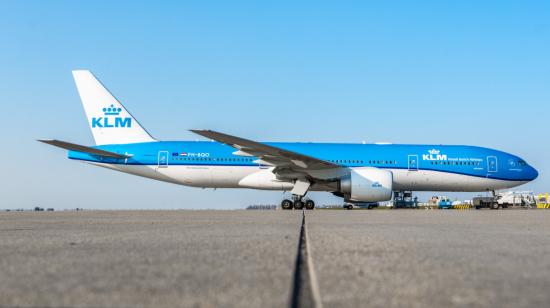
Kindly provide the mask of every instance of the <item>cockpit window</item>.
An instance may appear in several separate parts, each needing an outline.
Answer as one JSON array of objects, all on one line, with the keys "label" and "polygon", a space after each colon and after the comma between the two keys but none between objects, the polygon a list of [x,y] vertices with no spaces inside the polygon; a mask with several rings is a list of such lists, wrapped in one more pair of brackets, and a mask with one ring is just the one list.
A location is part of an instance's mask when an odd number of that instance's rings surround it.
[{"label": "cockpit window", "polygon": [[518,162],[519,166],[525,166],[528,164],[523,160],[519,160]]}]

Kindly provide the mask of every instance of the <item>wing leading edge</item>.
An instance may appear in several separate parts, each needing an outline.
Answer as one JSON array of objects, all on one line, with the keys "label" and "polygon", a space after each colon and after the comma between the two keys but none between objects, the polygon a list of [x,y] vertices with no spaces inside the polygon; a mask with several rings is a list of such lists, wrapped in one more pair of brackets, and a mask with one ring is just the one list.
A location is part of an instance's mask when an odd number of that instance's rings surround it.
[{"label": "wing leading edge", "polygon": [[[270,145],[210,130],[197,130],[193,129],[192,132],[202,136],[225,144],[237,149],[239,153],[243,153],[260,158],[260,160],[276,167],[273,172],[280,175],[288,175],[292,173],[306,174],[313,178],[323,179],[327,179],[338,176],[342,172],[331,172],[334,171],[341,171],[343,167],[337,164],[299,153]],[[299,176],[289,176],[295,178],[299,178]]]}]

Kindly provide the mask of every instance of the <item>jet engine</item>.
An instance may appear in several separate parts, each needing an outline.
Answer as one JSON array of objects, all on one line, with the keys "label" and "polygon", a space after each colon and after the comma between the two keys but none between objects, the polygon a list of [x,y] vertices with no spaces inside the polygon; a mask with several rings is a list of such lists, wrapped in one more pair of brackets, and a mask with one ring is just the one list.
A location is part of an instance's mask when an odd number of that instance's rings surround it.
[{"label": "jet engine", "polygon": [[339,183],[339,192],[343,195],[346,200],[361,202],[370,202],[387,201],[391,199],[392,195],[392,189],[393,177],[392,172],[378,168],[366,167],[364,168],[353,168],[348,176],[341,179]]}]

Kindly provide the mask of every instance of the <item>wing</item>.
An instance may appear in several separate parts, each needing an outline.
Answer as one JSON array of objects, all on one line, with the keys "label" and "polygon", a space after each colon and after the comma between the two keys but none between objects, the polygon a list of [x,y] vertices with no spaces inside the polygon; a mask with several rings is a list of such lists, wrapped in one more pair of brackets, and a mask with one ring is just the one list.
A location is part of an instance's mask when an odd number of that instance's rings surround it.
[{"label": "wing", "polygon": [[[205,137],[228,145],[238,150],[239,154],[246,154],[260,158],[260,160],[276,167],[273,172],[281,175],[285,174],[296,173],[308,175],[309,177],[323,179],[331,178],[334,171],[342,169],[342,166],[307,155],[258,142],[209,130],[190,130],[193,132]],[[338,177],[339,172],[333,176]],[[294,177],[299,179],[299,176]]]}]

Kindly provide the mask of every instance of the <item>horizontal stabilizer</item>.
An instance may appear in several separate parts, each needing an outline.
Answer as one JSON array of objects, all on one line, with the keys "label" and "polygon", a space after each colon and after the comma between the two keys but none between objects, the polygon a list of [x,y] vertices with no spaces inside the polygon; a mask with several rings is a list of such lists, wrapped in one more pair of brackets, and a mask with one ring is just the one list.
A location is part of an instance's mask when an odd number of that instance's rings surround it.
[{"label": "horizontal stabilizer", "polygon": [[68,150],[81,152],[96,155],[113,158],[124,159],[130,157],[129,155],[125,155],[99,149],[91,147],[75,144],[63,141],[57,140],[37,140],[44,143],[45,143]]}]

